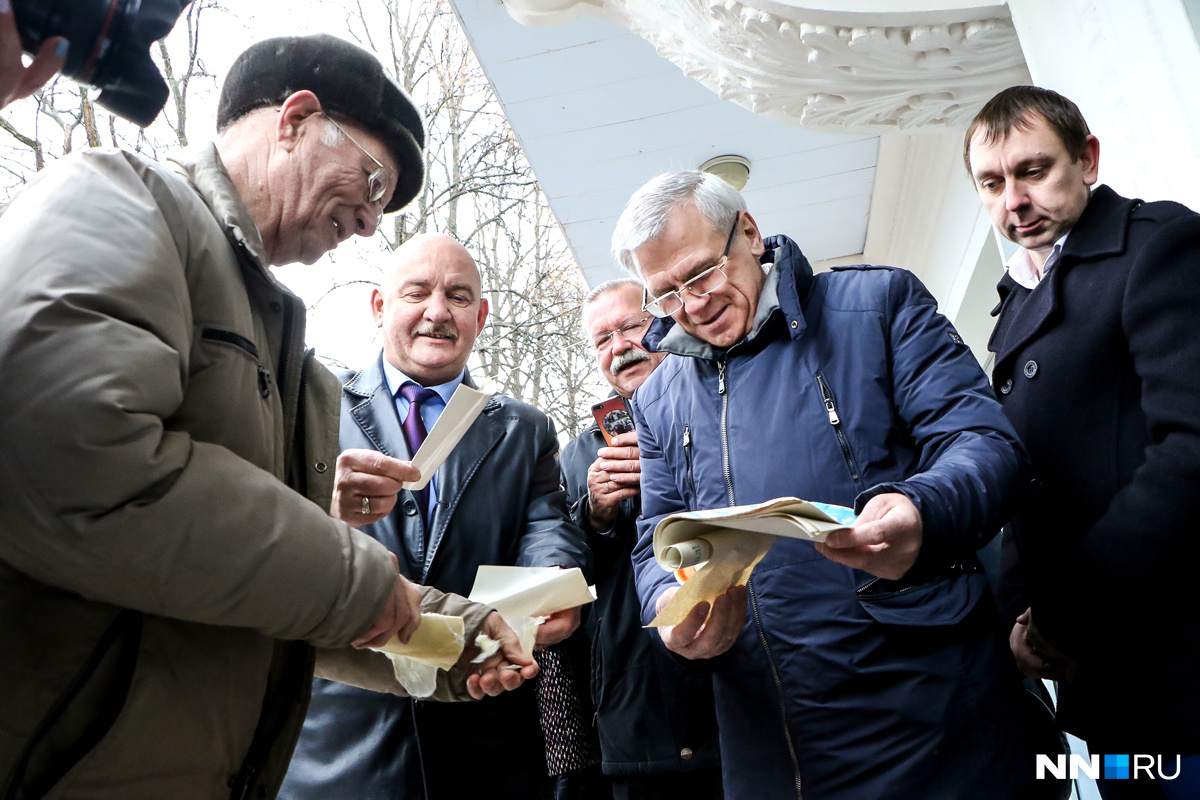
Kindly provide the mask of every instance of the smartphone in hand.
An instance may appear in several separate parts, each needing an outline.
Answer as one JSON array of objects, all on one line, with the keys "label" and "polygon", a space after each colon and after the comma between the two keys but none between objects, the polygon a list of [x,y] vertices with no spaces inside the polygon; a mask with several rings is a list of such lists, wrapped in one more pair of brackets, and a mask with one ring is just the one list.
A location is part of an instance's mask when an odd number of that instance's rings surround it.
[{"label": "smartphone in hand", "polygon": [[592,413],[598,425],[607,444],[612,447],[614,437],[622,433],[631,432],[635,429],[633,418],[629,408],[624,398],[617,396],[592,405]]}]

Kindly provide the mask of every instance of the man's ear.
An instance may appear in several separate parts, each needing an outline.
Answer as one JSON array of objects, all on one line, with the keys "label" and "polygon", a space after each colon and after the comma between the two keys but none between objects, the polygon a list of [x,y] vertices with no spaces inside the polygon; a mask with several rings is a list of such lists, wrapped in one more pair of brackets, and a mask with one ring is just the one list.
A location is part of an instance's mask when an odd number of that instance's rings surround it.
[{"label": "man's ear", "polygon": [[304,122],[313,115],[322,111],[320,101],[314,93],[308,90],[301,90],[290,95],[283,103],[280,108],[276,128],[276,138],[281,147],[288,150],[292,149],[299,141],[302,135]]},{"label": "man's ear", "polygon": [[382,328],[384,316],[384,300],[382,292],[380,288],[374,288],[371,293],[370,300],[372,311],[377,327]]},{"label": "man's ear", "polygon": [[746,236],[752,253],[756,258],[761,256],[765,251],[765,245],[755,220],[748,211],[742,211],[739,223],[739,227]]},{"label": "man's ear", "polygon": [[485,298],[481,298],[477,321],[477,330],[482,330],[488,316],[489,308],[488,300]]},{"label": "man's ear", "polygon": [[1089,135],[1085,142],[1085,147],[1080,159],[1083,169],[1083,173],[1084,183],[1089,186],[1095,184],[1098,178],[1099,144],[1097,137],[1093,135]]}]

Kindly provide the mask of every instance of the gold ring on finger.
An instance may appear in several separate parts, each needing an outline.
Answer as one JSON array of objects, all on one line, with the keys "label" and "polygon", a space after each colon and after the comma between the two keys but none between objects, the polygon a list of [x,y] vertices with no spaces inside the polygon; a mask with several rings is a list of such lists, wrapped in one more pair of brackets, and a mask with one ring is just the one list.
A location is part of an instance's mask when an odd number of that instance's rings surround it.
[{"label": "gold ring on finger", "polygon": [[371,511],[370,506],[370,498],[366,495],[362,496],[361,511],[362,515],[370,515]]}]

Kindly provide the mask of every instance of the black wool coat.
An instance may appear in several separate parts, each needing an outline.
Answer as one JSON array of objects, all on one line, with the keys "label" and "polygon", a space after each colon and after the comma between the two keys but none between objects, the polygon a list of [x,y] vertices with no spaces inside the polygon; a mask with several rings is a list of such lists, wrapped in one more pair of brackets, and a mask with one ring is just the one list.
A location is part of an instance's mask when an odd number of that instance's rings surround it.
[{"label": "black wool coat", "polygon": [[1082,665],[1077,680],[1063,686],[1059,717],[1067,731],[1146,752],[1156,745],[1170,752],[1200,752],[1200,604],[1193,576],[1200,554],[1200,216],[1177,203],[1130,200],[1101,185],[1067,238],[1059,261],[1032,292],[1005,276],[999,284],[998,320],[988,347],[996,356],[992,384],[1031,456],[1034,478],[1027,504],[1005,532],[1005,610],[1011,618],[1031,606],[1035,623],[1047,639]]}]

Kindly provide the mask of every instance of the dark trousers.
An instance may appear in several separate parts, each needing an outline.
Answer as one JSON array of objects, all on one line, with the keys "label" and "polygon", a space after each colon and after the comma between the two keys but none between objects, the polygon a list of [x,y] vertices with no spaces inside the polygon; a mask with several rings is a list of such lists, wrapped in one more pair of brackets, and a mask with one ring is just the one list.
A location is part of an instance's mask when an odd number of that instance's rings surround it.
[{"label": "dark trousers", "polygon": [[722,800],[723,796],[720,768],[712,769],[643,775],[631,775],[609,776],[612,783],[612,796],[614,800],[677,800],[684,797],[694,800]]}]

